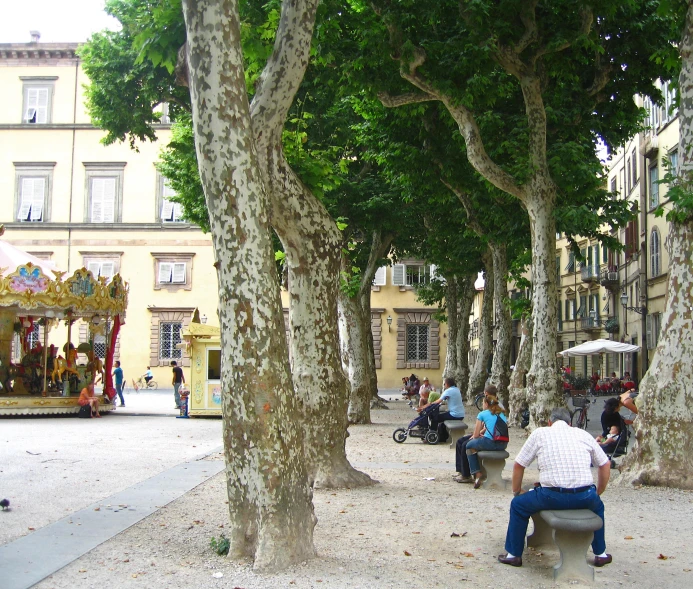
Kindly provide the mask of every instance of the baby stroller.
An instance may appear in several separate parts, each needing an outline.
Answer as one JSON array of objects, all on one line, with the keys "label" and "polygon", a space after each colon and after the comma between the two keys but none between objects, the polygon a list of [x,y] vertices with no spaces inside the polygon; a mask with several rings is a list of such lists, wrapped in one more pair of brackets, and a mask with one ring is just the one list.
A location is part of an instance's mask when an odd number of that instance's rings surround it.
[{"label": "baby stroller", "polygon": [[625,455],[627,453],[630,434],[631,433],[628,426],[625,422],[624,418],[619,414],[620,422],[620,432],[613,447],[608,450],[605,448],[605,452],[611,463],[611,468],[616,468],[615,458]]},{"label": "baby stroller", "polygon": [[416,418],[412,420],[406,428],[397,428],[393,433],[393,440],[398,443],[402,443],[410,436],[416,438],[421,438],[430,444],[437,444],[441,439],[439,432],[435,429],[431,429],[430,416],[438,413],[440,409],[440,405],[436,403],[424,408]]}]

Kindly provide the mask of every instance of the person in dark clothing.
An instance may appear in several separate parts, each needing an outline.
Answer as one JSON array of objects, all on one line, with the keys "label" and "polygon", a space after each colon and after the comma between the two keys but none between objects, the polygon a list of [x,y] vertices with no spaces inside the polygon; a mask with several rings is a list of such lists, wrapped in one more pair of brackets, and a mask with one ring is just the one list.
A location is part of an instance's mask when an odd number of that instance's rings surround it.
[{"label": "person in dark clothing", "polygon": [[172,382],[174,389],[174,395],[176,407],[178,410],[180,407],[181,399],[179,390],[181,386],[185,381],[184,375],[182,369],[178,366],[176,361],[171,361],[172,370],[173,374],[173,378]]}]

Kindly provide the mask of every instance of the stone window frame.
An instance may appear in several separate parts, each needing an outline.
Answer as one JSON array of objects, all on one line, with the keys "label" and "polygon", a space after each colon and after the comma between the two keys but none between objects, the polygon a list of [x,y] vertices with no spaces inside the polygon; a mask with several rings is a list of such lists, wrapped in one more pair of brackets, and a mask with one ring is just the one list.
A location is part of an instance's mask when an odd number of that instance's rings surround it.
[{"label": "stone window frame", "polygon": [[[55,87],[55,83],[58,79],[58,76],[21,76],[19,77],[23,84],[22,95],[22,102],[21,123],[29,125],[46,125],[52,123],[52,114],[53,98]],[[28,110],[28,93],[31,88],[45,88],[47,91],[46,121],[30,123],[27,118]]]},{"label": "stone window frame", "polygon": [[373,347],[375,366],[376,369],[382,369],[382,337],[383,321],[381,315],[386,312],[384,308],[371,308],[371,331],[373,342]]},{"label": "stone window frame", "polygon": [[[150,339],[150,366],[170,366],[170,359],[161,359],[159,356],[160,334],[160,324],[164,322],[176,322],[181,323],[183,331],[188,326],[192,319],[196,307],[148,307],[151,314]],[[177,364],[183,367],[189,367],[191,363],[190,357],[183,353]]]},{"label": "stone window frame", "polygon": [[116,182],[115,187],[115,192],[114,215],[113,224],[122,222],[123,185],[124,177],[124,169],[128,162],[82,162],[85,169],[85,190],[84,213],[83,218],[85,223],[106,224],[110,224],[100,221],[95,223],[91,219],[92,189],[92,181],[97,178],[114,178]]},{"label": "stone window frame", "polygon": [[123,253],[122,251],[116,252],[83,251],[82,251],[78,251],[82,258],[82,263],[84,268],[89,269],[90,263],[95,263],[112,262],[114,266],[113,275],[120,273],[121,261]]},{"label": "stone window frame", "polygon": [[[440,323],[433,318],[434,309],[416,308],[394,308],[393,312],[397,314],[397,356],[396,369],[440,369]],[[429,325],[429,357],[428,361],[422,362],[406,362],[406,327],[411,324],[425,324]]]},{"label": "stone window frame", "polygon": [[[15,186],[14,219],[19,222],[32,223],[45,223],[50,221],[51,217],[51,210],[53,183],[53,175],[56,162],[13,162],[15,170]],[[37,178],[39,177],[44,178],[46,182],[44,193],[44,200],[43,204],[42,217],[40,221],[19,221],[18,216],[22,202],[21,195],[21,189],[23,178]]]},{"label": "stone window frame", "polygon": [[[192,290],[192,269],[195,252],[175,253],[166,252],[162,253],[158,252],[152,252],[151,255],[153,257],[154,267],[153,285],[154,290],[167,290],[173,292],[180,290]],[[186,263],[186,279],[184,283],[159,283],[159,267],[161,263]]]}]

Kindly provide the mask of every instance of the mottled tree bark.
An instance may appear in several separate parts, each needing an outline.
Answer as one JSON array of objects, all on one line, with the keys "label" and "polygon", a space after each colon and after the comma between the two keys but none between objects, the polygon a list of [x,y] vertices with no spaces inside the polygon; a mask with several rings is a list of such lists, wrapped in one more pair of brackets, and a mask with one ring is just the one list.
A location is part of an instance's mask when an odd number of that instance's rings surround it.
[{"label": "mottled tree bark", "polygon": [[566,405],[562,395],[559,391],[559,378],[556,365],[557,301],[555,276],[556,272],[555,251],[555,221],[553,214],[547,215],[546,210],[554,211],[555,199],[555,187],[549,179],[537,182],[532,192],[533,196],[527,203],[532,241],[532,310],[533,327],[532,365],[527,377],[527,397],[530,402],[531,423],[538,425],[546,425],[552,409]]},{"label": "mottled tree bark", "polygon": [[[634,424],[636,442],[623,463],[622,480],[640,484],[668,486],[693,490],[693,455],[690,449],[690,442],[693,436],[693,214],[687,210],[685,218],[670,222],[668,242],[670,259],[666,307],[662,319],[661,332],[653,360],[640,385],[640,394],[636,401],[639,412]],[[679,79],[679,118],[680,132],[678,152],[678,175],[683,187],[690,191],[693,174],[693,30],[693,5],[689,2],[681,46],[682,67]],[[674,210],[685,213],[674,204]]]},{"label": "mottled tree bark", "polygon": [[[357,341],[347,346],[350,364],[358,364],[349,373],[351,389],[348,413],[349,422],[363,424],[371,423],[370,410],[372,406],[380,406],[378,397],[377,376],[375,364],[374,346],[371,327],[371,287],[381,260],[386,257],[390,249],[392,241],[392,235],[383,235],[380,230],[374,230],[370,237],[371,242],[368,261],[360,276],[359,287],[355,293],[341,293],[343,312],[347,318],[349,337],[353,336]],[[343,263],[343,270],[348,273],[351,262],[344,256]]]},{"label": "mottled tree bark", "polygon": [[270,236],[269,203],[257,156],[244,76],[237,0],[185,0],[183,4],[187,35],[187,56],[196,149],[201,180],[204,188],[218,268],[219,312],[223,361],[222,384],[223,431],[230,519],[226,532],[231,544],[230,557],[253,557],[255,569],[273,571],[314,556],[312,493],[305,464],[300,406],[294,394],[289,369],[281,305]]},{"label": "mottled tree bark", "polygon": [[[525,406],[528,406],[527,390],[525,384],[525,378],[531,366],[532,350],[533,339],[532,334],[532,323],[531,318],[524,318],[521,324],[521,339],[515,366],[510,378],[509,391],[509,403],[508,407],[509,411],[508,421],[510,425],[519,426],[521,421],[521,413]],[[532,425],[530,413],[530,426]]]},{"label": "mottled tree bark", "polygon": [[479,347],[477,355],[469,380],[467,391],[467,402],[472,404],[476,394],[483,391],[488,375],[488,366],[493,350],[493,314],[494,292],[494,269],[492,256],[488,250],[483,256],[485,271],[485,283],[483,300],[480,316]]},{"label": "mottled tree bark", "polygon": [[469,274],[458,280],[459,285],[458,292],[458,310],[459,314],[457,342],[457,362],[459,378],[458,387],[462,391],[466,391],[468,387],[470,374],[469,361],[469,353],[470,349],[469,334],[470,327],[469,320],[474,299],[476,292],[474,285],[476,278],[476,274]]},{"label": "mottled tree bark", "polygon": [[495,305],[496,345],[494,349],[490,383],[497,387],[500,400],[504,407],[509,407],[509,394],[508,390],[510,371],[510,357],[512,333],[512,323],[509,309],[506,302],[508,294],[507,279],[508,273],[507,250],[504,244],[490,243],[489,245],[493,259],[494,301]]},{"label": "mottled tree bark", "polygon": [[458,334],[459,328],[458,291],[458,284],[456,276],[446,276],[445,300],[447,311],[447,336],[448,340],[447,345],[445,364],[443,372],[443,379],[450,377],[455,379],[459,387],[461,384],[458,362]]},{"label": "mottled tree bark", "polygon": [[346,458],[348,382],[342,369],[339,342],[337,305],[341,256],[341,235],[335,223],[323,205],[299,179],[285,160],[282,145],[282,133],[285,120],[308,63],[313,27],[318,0],[283,2],[273,53],[258,82],[250,110],[260,162],[272,207],[272,224],[284,247],[289,276],[289,322],[293,380],[297,395],[303,403],[305,414],[306,456],[310,473],[317,487],[355,486],[371,482],[370,477],[353,469]]}]

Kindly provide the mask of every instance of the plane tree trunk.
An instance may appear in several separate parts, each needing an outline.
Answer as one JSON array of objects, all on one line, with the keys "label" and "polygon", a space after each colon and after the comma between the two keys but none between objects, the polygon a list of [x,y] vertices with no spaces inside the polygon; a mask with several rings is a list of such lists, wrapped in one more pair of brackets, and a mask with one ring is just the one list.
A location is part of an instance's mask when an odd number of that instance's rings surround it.
[{"label": "plane tree trunk", "polygon": [[479,333],[479,346],[475,362],[469,380],[467,391],[467,400],[469,404],[473,403],[476,394],[483,391],[488,377],[488,365],[492,355],[493,323],[494,283],[494,271],[492,256],[488,250],[483,256],[485,271],[485,283],[482,307],[479,320],[480,324]]},{"label": "plane tree trunk", "polygon": [[525,379],[531,365],[532,349],[533,338],[532,337],[532,323],[531,318],[524,318],[521,323],[521,339],[515,366],[510,378],[509,391],[509,403],[508,407],[509,411],[508,420],[509,424],[519,427],[521,422],[521,413],[525,407],[529,404]]},{"label": "plane tree trunk", "polygon": [[[690,442],[693,437],[693,307],[693,214],[690,204],[676,202],[673,209],[676,216],[671,218],[668,241],[670,258],[666,305],[662,320],[660,335],[653,360],[640,385],[640,394],[636,401],[639,413],[634,423],[635,444],[623,463],[622,480],[640,484],[667,486],[693,490],[693,455],[690,450]],[[681,46],[682,66],[679,81],[679,119],[680,131],[678,153],[678,186],[690,195],[693,170],[693,38],[693,5],[689,2]]]},{"label": "plane tree trunk", "polygon": [[500,400],[504,407],[508,407],[509,399],[508,387],[510,378],[510,371],[509,367],[512,335],[512,325],[510,311],[506,302],[508,294],[507,277],[508,273],[507,250],[504,244],[489,243],[493,259],[494,300],[495,306],[496,345],[494,349],[490,383],[497,387]]},{"label": "plane tree trunk", "polygon": [[293,391],[284,332],[283,317],[270,234],[269,202],[257,156],[245,83],[241,44],[238,0],[184,0],[183,5],[187,34],[187,58],[196,149],[201,180],[204,189],[218,269],[219,311],[223,363],[222,386],[223,433],[230,521],[225,531],[230,542],[230,557],[253,557],[256,570],[274,571],[314,556],[312,492],[305,463],[301,407]]}]

